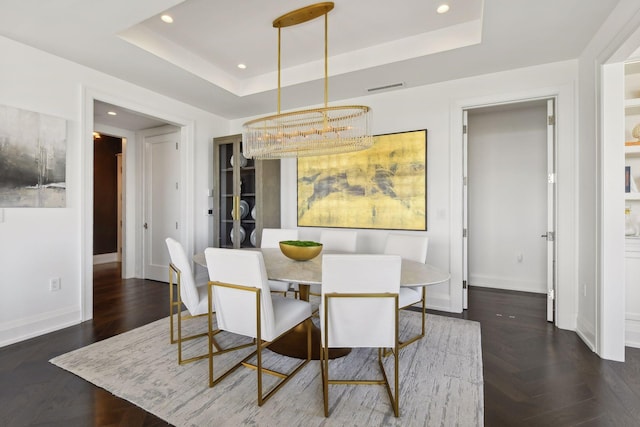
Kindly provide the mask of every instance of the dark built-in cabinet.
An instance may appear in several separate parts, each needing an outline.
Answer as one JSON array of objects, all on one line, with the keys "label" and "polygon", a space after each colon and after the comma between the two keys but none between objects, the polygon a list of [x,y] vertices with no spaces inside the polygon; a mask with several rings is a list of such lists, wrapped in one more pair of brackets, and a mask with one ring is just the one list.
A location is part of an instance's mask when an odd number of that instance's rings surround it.
[{"label": "dark built-in cabinet", "polygon": [[262,228],[280,228],[280,160],[260,160],[246,159],[242,154],[242,134],[214,138],[213,158],[214,202],[214,227],[213,238],[214,246],[232,248],[259,247]]}]

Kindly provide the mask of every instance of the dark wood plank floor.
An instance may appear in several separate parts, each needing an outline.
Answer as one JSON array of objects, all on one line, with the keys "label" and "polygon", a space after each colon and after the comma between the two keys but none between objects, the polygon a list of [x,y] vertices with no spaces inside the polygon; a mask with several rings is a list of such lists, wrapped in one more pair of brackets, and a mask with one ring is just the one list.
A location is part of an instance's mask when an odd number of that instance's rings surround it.
[{"label": "dark wood plank floor", "polygon": [[151,322],[168,315],[169,295],[166,283],[138,279],[120,280],[120,264],[97,265],[94,274],[94,319],[84,323],[0,349],[0,426],[167,426],[165,422],[130,403],[117,397],[47,362],[53,357]]},{"label": "dark wood plank floor", "polygon": [[575,333],[558,329],[546,321],[546,295],[478,288],[471,288],[470,293],[470,308],[459,317],[481,322],[482,335],[485,409],[485,425],[493,426],[640,426],[640,349],[627,348],[625,363],[606,361],[601,359],[587,347]]},{"label": "dark wood plank floor", "polygon": [[[574,333],[557,329],[545,321],[546,299],[541,295],[476,288],[470,290],[470,309],[461,315],[449,315],[481,322],[484,372],[485,426],[640,426],[640,349],[627,349],[627,363],[603,361],[590,351]],[[168,314],[167,284],[152,281],[119,279],[119,264],[108,264],[95,269],[94,320],[0,349],[0,426],[146,426],[167,425],[163,421],[91,384],[47,362],[50,358],[164,317]]]}]

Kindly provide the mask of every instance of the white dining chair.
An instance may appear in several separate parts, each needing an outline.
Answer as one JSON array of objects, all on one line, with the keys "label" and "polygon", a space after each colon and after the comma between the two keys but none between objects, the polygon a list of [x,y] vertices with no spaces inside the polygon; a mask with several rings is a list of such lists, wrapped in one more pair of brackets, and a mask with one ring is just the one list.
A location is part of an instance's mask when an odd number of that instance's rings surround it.
[{"label": "white dining chair", "polygon": [[[398,354],[399,348],[398,335],[399,295],[401,271],[401,256],[373,254],[359,255],[326,254],[322,261],[322,300],[320,308],[321,342],[321,367],[325,416],[329,416],[329,385],[345,384],[350,385],[376,384],[385,385],[396,417],[399,415],[399,363]],[[370,375],[357,378],[331,378],[329,371],[329,348],[378,348],[378,362],[382,378],[371,379]],[[394,387],[391,387],[382,361],[384,349],[390,349],[394,355]],[[358,366],[358,371],[367,373],[371,371],[361,366],[361,360],[350,361]],[[348,362],[340,360],[341,365]]]},{"label": "white dining chair", "polygon": [[[410,234],[390,233],[387,237],[384,250],[384,254],[391,254],[398,255],[405,259],[422,263],[426,263],[428,247],[428,237],[420,234]],[[401,348],[424,337],[426,316],[425,310],[426,298],[426,286],[420,287],[400,287],[399,308],[403,309],[421,302],[422,324],[420,333],[399,343]]]},{"label": "white dining chair", "polygon": [[[354,230],[331,230],[322,230],[320,236],[320,242],[323,246],[323,250],[336,251],[348,253],[356,253],[358,232]],[[312,284],[309,288],[309,295],[320,296],[321,290],[319,285]]]},{"label": "white dining chair", "polygon": [[298,229],[290,229],[268,228],[263,228],[262,233],[260,247],[265,248],[279,248],[279,242],[286,240],[298,240],[299,236]]},{"label": "white dining chair", "polygon": [[[192,271],[190,262],[181,244],[172,238],[165,238],[171,261],[169,268],[170,317],[170,342],[178,345],[178,364],[183,364],[208,357],[208,353],[184,359],[182,349],[183,342],[207,336],[207,331],[187,336],[182,336],[182,322],[185,320],[208,315],[208,299],[207,282],[196,283]],[[174,335],[174,315],[177,319],[177,339]],[[187,308],[188,314],[183,313],[182,304]],[[175,275],[176,291],[174,295],[174,277]]]},{"label": "white dining chair", "polygon": [[343,252],[354,253],[356,252],[357,244],[357,231],[353,230],[335,230],[322,230],[320,236],[320,241],[323,245],[323,250],[331,250]]},{"label": "white dining chair", "polygon": [[[213,387],[242,365],[248,365],[257,371],[258,406],[265,402],[311,360],[311,327],[307,324],[307,357],[286,373],[264,368],[262,361],[263,352],[272,342],[302,323],[310,320],[311,308],[308,302],[271,294],[262,252],[235,249],[207,248],[205,254],[207,266],[215,266],[210,268],[209,297],[211,301],[215,301],[217,326],[217,331],[213,327],[213,314],[209,316],[210,337],[219,330],[254,338],[256,350],[217,377],[214,377],[214,358],[218,353],[213,353],[213,342],[209,343],[209,386]],[[264,372],[281,378],[267,393],[263,393],[262,381]],[[248,362],[255,356],[256,363]]]},{"label": "white dining chair", "polygon": [[[279,242],[286,240],[298,240],[298,229],[286,229],[264,228],[262,231],[260,247],[263,248],[279,248]],[[272,292],[281,292],[285,294],[290,290],[294,291],[296,296],[298,293],[297,288],[291,283],[273,280],[269,280],[270,288]]]}]

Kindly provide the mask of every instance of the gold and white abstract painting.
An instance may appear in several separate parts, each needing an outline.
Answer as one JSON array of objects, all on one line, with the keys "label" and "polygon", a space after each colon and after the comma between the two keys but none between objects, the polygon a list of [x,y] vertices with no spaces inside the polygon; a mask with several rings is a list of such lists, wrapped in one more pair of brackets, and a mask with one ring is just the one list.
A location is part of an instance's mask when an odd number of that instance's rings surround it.
[{"label": "gold and white abstract painting", "polygon": [[297,174],[298,226],[418,230],[427,230],[426,201],[426,174],[427,130],[421,130],[375,136],[375,144],[369,149],[352,153],[302,158],[298,159]]}]

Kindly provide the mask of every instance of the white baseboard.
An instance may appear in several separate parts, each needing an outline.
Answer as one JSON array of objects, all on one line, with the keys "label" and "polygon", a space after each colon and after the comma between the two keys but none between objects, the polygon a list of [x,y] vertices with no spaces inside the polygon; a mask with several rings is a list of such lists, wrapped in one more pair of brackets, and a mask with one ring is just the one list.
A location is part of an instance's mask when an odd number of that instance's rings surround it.
[{"label": "white baseboard", "polygon": [[575,332],[592,351],[596,352],[595,341],[595,327],[591,323],[586,321],[582,318],[577,318],[577,326]]},{"label": "white baseboard", "polygon": [[451,308],[451,300],[449,295],[443,293],[439,294],[431,291],[427,288],[427,293],[425,305],[427,309],[442,311],[447,312],[454,312]]},{"label": "white baseboard", "polygon": [[5,322],[0,324],[0,347],[5,346],[38,336],[77,324],[81,322],[81,311],[79,307],[70,307],[40,314],[21,319],[16,321]]},{"label": "white baseboard", "polygon": [[547,291],[545,282],[516,277],[496,276],[477,274],[471,274],[469,277],[469,285],[472,286],[493,288],[507,290],[527,292],[538,293],[546,293]]},{"label": "white baseboard", "polygon": [[116,252],[117,253],[112,253],[93,255],[93,263],[94,265],[98,264],[102,264],[116,262],[120,262],[120,257],[118,253]]},{"label": "white baseboard", "polygon": [[640,348],[640,314],[630,313],[626,313],[625,326],[625,345],[629,347]]}]

